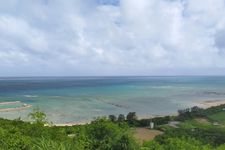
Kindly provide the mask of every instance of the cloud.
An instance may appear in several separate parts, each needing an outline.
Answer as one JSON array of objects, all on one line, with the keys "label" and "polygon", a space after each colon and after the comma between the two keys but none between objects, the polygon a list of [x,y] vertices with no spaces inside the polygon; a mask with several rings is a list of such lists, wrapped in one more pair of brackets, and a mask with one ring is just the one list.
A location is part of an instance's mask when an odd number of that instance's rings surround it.
[{"label": "cloud", "polygon": [[159,75],[182,74],[224,74],[225,64],[225,31],[225,0],[140,0],[139,1],[133,0],[77,0],[57,1],[49,0],[32,1],[20,0],[0,1],[0,67],[2,76],[7,75]]},{"label": "cloud", "polygon": [[225,39],[225,30],[221,31],[218,31],[215,36],[215,44],[216,46],[219,51],[220,52],[222,53],[220,54],[224,54],[225,50],[225,41],[224,43]]}]

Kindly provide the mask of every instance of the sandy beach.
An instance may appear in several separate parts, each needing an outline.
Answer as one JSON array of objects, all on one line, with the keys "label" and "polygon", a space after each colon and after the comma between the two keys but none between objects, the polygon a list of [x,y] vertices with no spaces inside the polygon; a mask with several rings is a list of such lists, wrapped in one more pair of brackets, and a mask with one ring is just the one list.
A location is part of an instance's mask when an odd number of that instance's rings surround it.
[{"label": "sandy beach", "polygon": [[195,103],[196,106],[200,107],[205,109],[208,108],[215,106],[219,106],[220,105],[225,104],[225,100],[206,100],[208,101],[203,101]]},{"label": "sandy beach", "polygon": [[78,122],[74,122],[62,123],[57,123],[53,125],[55,126],[68,126],[81,125],[89,124],[91,121],[82,121]]}]

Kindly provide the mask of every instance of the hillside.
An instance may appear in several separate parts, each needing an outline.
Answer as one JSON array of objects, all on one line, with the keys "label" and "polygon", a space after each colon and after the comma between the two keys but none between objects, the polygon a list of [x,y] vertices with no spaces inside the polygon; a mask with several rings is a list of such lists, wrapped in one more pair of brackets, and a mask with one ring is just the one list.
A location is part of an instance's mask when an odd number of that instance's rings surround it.
[{"label": "hillside", "polygon": [[[25,122],[19,119],[13,120],[0,119],[0,149],[27,150],[97,150],[147,150],[181,150],[179,149],[188,150],[225,150],[225,113],[224,109],[225,105],[221,105],[219,106],[213,107],[206,109],[195,107],[188,109],[178,111],[180,115],[176,116],[169,116],[138,120],[135,113],[130,113],[125,117],[123,114],[118,117],[111,115],[107,118],[100,118],[88,124],[71,126],[57,127],[50,124],[47,127],[46,115],[38,109],[29,115],[34,122]],[[148,125],[150,121],[155,123],[155,129],[153,130],[148,129]]]}]

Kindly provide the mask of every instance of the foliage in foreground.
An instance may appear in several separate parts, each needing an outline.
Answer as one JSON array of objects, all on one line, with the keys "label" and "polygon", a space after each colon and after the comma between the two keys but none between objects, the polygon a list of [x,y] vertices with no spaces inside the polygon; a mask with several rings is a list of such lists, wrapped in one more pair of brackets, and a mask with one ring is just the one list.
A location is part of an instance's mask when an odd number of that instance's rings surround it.
[{"label": "foliage in foreground", "polygon": [[[146,119],[138,120],[134,112],[129,113],[126,117],[120,114],[118,117],[111,115],[109,119],[103,118],[98,119],[89,124],[79,126],[65,127],[59,127],[51,126],[53,127],[44,126],[47,122],[45,114],[38,109],[36,109],[29,115],[32,120],[32,123],[19,120],[15,120],[13,121],[4,119],[0,119],[0,150],[51,150],[141,150],[215,150],[225,150],[225,127],[219,127],[207,124],[196,123],[195,118],[198,117],[206,117],[210,116],[218,120],[218,116],[214,115],[223,113],[225,105],[222,106],[214,107],[205,110],[195,107],[181,111],[178,117],[159,117],[151,119]],[[158,126],[163,125],[165,126],[171,119],[175,119],[183,121],[178,128],[165,128],[163,135],[159,135],[152,141],[147,141],[141,146],[139,146],[133,137],[131,130],[133,127],[148,126],[150,121],[152,121]]]},{"label": "foliage in foreground", "polygon": [[156,141],[152,141],[144,143],[142,149],[140,150],[212,150],[212,147],[209,145],[204,145],[200,142],[196,140],[195,139],[182,137],[183,138],[169,138],[165,140],[163,144],[160,144],[160,143]]},{"label": "foliage in foreground", "polygon": [[225,144],[218,146],[220,147],[215,147],[215,148],[208,144],[204,144],[197,140],[193,138],[189,138],[183,137],[181,138],[169,138],[165,139],[164,143],[160,143],[157,141],[156,140],[145,142],[141,148],[141,150],[225,150]]},{"label": "foliage in foreground", "polygon": [[2,119],[0,119],[0,149],[25,150],[31,149],[32,150],[94,150],[134,150],[138,149],[138,145],[133,138],[129,128],[126,124],[122,123],[120,124],[116,124],[108,120],[103,118],[95,121],[90,124],[82,126],[64,127],[46,127],[42,124],[38,123],[30,123],[19,121],[13,121]]}]

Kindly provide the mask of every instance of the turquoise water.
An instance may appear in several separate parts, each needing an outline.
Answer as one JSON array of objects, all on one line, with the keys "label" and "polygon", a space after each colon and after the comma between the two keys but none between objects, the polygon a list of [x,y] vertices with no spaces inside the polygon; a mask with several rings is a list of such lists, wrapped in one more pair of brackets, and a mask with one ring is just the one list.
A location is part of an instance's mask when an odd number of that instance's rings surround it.
[{"label": "turquoise water", "polygon": [[[197,101],[225,99],[225,77],[212,77],[200,76],[198,77],[67,77],[29,78],[0,78],[0,102],[11,101],[20,101],[23,103],[30,104],[34,107],[38,107],[47,113],[49,119],[55,123],[80,122],[92,119],[96,117],[112,114],[117,115],[121,113],[125,114],[134,110],[139,116],[162,115],[176,112],[179,109],[191,106]],[[27,119],[27,115],[33,108],[29,109],[12,112],[0,112],[0,117],[3,117],[11,119],[21,117],[26,120]]]},{"label": "turquoise water", "polygon": [[23,104],[21,103],[17,103],[13,104],[0,104],[0,109],[13,108],[18,108],[23,106]]}]

